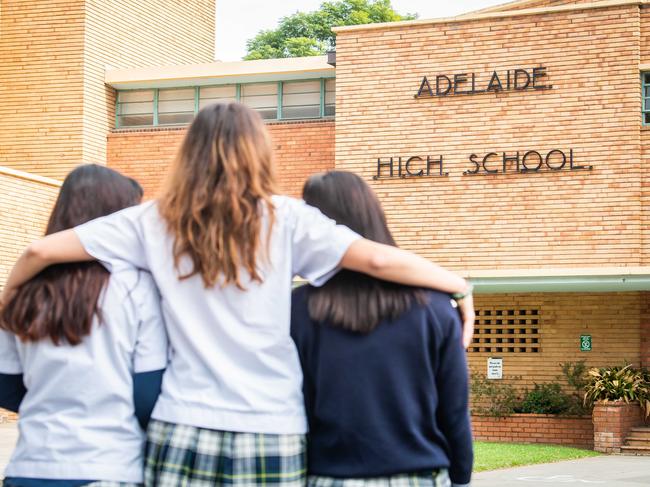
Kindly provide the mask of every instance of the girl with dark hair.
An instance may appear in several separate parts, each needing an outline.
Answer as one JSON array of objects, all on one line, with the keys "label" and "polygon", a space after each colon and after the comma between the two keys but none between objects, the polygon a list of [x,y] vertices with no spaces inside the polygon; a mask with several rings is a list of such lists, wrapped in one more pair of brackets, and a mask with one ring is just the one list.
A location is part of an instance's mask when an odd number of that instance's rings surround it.
[{"label": "girl with dark hair", "polygon": [[[82,485],[134,485],[143,482],[144,428],[159,392],[162,373],[167,361],[167,341],[161,314],[159,296],[152,279],[147,273],[116,265],[110,273],[97,262],[80,262],[49,267],[17,288],[0,312],[0,406],[19,412],[19,440],[6,471],[5,487],[72,487]],[[74,169],[65,179],[47,225],[46,235],[50,235],[140,203],[143,192],[137,182],[103,166],[85,165]]]},{"label": "girl with dark hair", "polygon": [[[226,484],[302,486],[305,478],[305,438],[307,426],[302,396],[300,363],[290,333],[291,279],[298,274],[316,286],[327,281],[341,266],[389,280],[465,294],[469,285],[460,277],[408,252],[365,239],[296,199],[278,195],[270,137],[258,112],[234,102],[210,105],[200,111],[188,129],[159,199],[54,235],[32,244],[18,261],[8,280],[6,294],[49,264],[99,259],[110,266],[125,261],[137,268],[150,269],[161,293],[172,353],[149,429],[145,478],[149,485],[221,485]],[[468,328],[474,323],[470,296],[464,300]]]},{"label": "girl with dark hair", "polygon": [[[457,310],[453,308],[448,295],[395,284],[344,269],[321,287],[303,286],[293,292],[291,332],[298,350],[303,371],[303,389],[309,425],[308,444],[308,485],[315,487],[343,487],[348,485],[445,487],[465,485],[469,484],[472,466],[472,442],[468,408],[468,373]],[[395,246],[379,201],[366,183],[353,173],[334,171],[311,177],[304,186],[303,199],[340,224],[345,225],[367,239]]]}]

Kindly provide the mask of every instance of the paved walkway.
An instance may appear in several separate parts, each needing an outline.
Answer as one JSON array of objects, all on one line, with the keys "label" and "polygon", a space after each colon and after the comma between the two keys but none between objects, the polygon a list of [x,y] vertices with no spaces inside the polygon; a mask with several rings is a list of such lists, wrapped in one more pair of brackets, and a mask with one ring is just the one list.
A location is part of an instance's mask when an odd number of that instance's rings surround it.
[{"label": "paved walkway", "polygon": [[553,486],[616,487],[650,487],[650,457],[619,456],[615,455],[609,456],[603,456],[577,460],[477,473],[473,476],[472,487],[549,487]]},{"label": "paved walkway", "polygon": [[13,450],[18,434],[16,423],[9,423],[7,424],[0,424],[0,478],[2,478],[7,463]]}]

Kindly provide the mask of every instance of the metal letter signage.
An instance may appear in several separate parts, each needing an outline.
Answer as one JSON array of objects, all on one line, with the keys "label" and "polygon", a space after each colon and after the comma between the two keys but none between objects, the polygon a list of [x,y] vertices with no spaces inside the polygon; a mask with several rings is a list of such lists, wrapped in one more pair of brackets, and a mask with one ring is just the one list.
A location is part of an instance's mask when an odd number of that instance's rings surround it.
[{"label": "metal letter signage", "polygon": [[[463,172],[463,176],[481,176],[510,174],[514,173],[525,174],[566,171],[592,170],[594,166],[577,164],[574,150],[553,149],[548,152],[533,150],[510,152],[489,152],[483,155],[471,154],[468,158],[470,166]],[[444,177],[449,176],[449,172],[444,171],[444,155],[430,156],[411,155],[405,156],[378,157],[376,165],[376,173],[372,179]]]},{"label": "metal letter signage", "polygon": [[507,91],[546,90],[554,88],[549,84],[545,84],[543,78],[547,76],[546,67],[541,66],[532,68],[519,68],[502,71],[495,70],[491,73],[479,76],[475,73],[439,74],[435,76],[434,88],[426,76],[422,78],[419,88],[414,98],[441,97],[455,95],[474,95],[484,93],[497,93]]}]

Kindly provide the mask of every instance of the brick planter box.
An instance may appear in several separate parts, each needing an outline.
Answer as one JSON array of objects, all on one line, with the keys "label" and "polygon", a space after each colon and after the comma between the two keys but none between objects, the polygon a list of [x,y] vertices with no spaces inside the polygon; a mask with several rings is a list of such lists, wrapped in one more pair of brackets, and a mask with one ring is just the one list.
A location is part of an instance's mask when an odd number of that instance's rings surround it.
[{"label": "brick planter box", "polygon": [[597,402],[594,407],[593,414],[594,436],[594,450],[606,453],[620,453],[621,447],[624,443],[632,427],[643,425],[644,420],[638,403],[612,402]]},{"label": "brick planter box", "polygon": [[592,449],[594,445],[594,430],[591,416],[562,416],[535,414],[515,414],[507,417],[497,417],[476,415],[472,415],[473,434],[475,440],[489,441],[554,444]]}]

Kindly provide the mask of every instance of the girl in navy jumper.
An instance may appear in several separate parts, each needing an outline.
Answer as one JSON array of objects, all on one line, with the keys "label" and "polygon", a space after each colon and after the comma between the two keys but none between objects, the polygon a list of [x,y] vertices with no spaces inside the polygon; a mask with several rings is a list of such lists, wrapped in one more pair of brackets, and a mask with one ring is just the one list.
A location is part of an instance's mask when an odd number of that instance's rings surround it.
[{"label": "girl in navy jumper", "polygon": [[[309,485],[323,487],[342,486],[352,481],[359,484],[441,486],[469,485],[473,460],[471,432],[468,410],[468,376],[465,355],[461,340],[461,323],[448,295],[389,283],[351,271],[343,270],[321,287],[303,286],[293,292],[291,332],[298,349],[304,377],[303,389],[310,431],[308,438],[308,463]],[[395,246],[379,202],[365,182],[352,173],[335,171],[310,177],[302,194],[306,201],[340,224],[345,225],[365,238]]]}]

